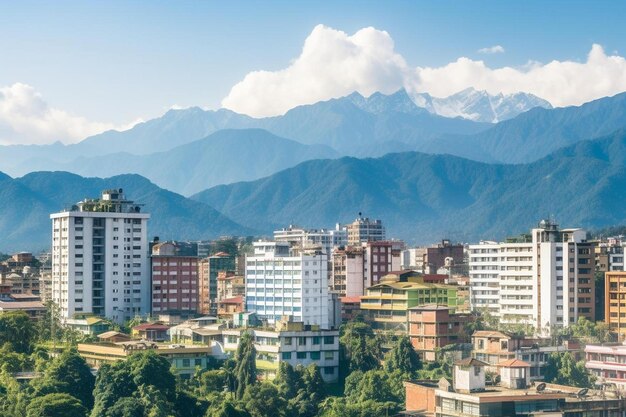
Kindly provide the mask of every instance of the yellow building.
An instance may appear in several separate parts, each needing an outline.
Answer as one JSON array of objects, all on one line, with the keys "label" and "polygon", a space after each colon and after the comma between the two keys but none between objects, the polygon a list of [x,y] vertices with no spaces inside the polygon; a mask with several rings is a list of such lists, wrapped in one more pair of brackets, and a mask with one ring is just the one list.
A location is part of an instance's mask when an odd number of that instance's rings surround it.
[{"label": "yellow building", "polygon": [[366,320],[370,322],[374,328],[385,330],[394,330],[407,331],[408,309],[418,306],[433,304],[451,307],[453,312],[457,305],[457,287],[450,285],[425,283],[423,278],[411,270],[397,273],[391,273],[383,277],[380,283],[366,289],[366,294],[362,296],[360,306]]}]

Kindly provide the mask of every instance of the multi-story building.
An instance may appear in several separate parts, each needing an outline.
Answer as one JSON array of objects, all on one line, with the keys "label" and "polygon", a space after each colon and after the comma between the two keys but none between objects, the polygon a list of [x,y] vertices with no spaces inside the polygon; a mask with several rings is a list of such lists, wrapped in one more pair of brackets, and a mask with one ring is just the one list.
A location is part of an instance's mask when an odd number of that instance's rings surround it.
[{"label": "multi-story building", "polygon": [[226,299],[238,296],[245,296],[245,276],[241,275],[235,275],[235,273],[230,271],[221,271],[218,273],[217,282],[218,284],[217,289],[218,293],[217,294],[218,302],[223,299]]},{"label": "multi-story building", "polygon": [[198,312],[202,314],[209,314],[213,315],[217,314],[218,282],[217,276],[221,272],[234,272],[236,269],[235,257],[223,252],[219,252],[215,254],[200,260],[198,264],[199,282],[199,297]]},{"label": "multi-story building", "polygon": [[418,247],[416,248],[409,248],[402,251],[402,255],[401,268],[414,270],[421,273],[426,273],[427,256],[427,247]]},{"label": "multi-story building", "polygon": [[621,245],[616,245],[608,247],[608,271],[624,271],[624,247]]},{"label": "multi-story building", "polygon": [[278,321],[284,316],[291,316],[295,321],[310,325],[318,325],[324,329],[330,328],[329,311],[329,301],[327,271],[328,259],[325,253],[320,250],[304,250],[292,251],[288,242],[280,242],[260,241],[254,243],[254,254],[246,257],[246,306],[248,310],[256,312],[259,318],[264,319],[271,323]]},{"label": "multi-story building", "polygon": [[347,245],[352,246],[359,246],[363,243],[375,241],[381,241],[385,240],[385,229],[381,220],[377,220],[361,217],[359,213],[359,217],[353,222],[347,225],[346,224],[347,234]]},{"label": "multi-story building", "polygon": [[426,250],[425,265],[424,264],[425,273],[436,273],[441,268],[447,266],[446,259],[451,259],[450,266],[463,264],[464,260],[464,246],[461,244],[453,244],[448,240],[441,240],[443,241],[435,246],[428,247]]},{"label": "multi-story building", "polygon": [[152,312],[158,314],[194,314],[198,308],[198,258],[194,256],[185,256],[180,254],[178,246],[175,242],[163,242],[153,245],[151,259],[152,281]]},{"label": "multi-story building", "polygon": [[615,384],[620,391],[626,392],[626,345],[621,345],[586,345],[584,350],[585,354],[585,367],[598,378],[599,382],[610,384]]},{"label": "multi-story building", "polygon": [[586,240],[586,232],[581,229],[559,229],[557,224],[544,220],[529,234],[500,243],[492,242],[482,242],[477,245],[470,245],[469,253],[470,299],[473,310],[485,310],[497,317],[504,323],[533,325],[538,332],[549,333],[552,326],[569,326],[582,316],[594,321],[595,310],[594,277],[594,245]]},{"label": "multi-story building", "polygon": [[307,249],[317,247],[321,247],[324,252],[330,257],[333,248],[339,246],[345,246],[347,243],[347,233],[346,228],[337,224],[335,229],[306,229],[291,225],[289,227],[274,231],[274,240],[278,242],[288,242],[294,247],[302,249]]},{"label": "multi-story building", "polygon": [[148,257],[147,222],[151,215],[141,212],[141,205],[126,199],[122,189],[104,190],[100,199],[85,199],[67,210],[52,214],[52,300],[59,306],[61,317],[65,319],[70,318],[76,313],[93,313],[120,323],[135,317],[150,314],[150,273]]},{"label": "multi-story building", "polygon": [[423,283],[423,278],[411,270],[387,274],[380,282],[366,289],[366,294],[361,297],[361,310],[366,321],[370,322],[375,329],[384,330],[396,330],[404,332],[408,331],[408,311],[413,307],[434,304],[448,306],[453,309],[457,306],[456,287],[448,285]]},{"label": "multi-story building", "polygon": [[561,344],[555,345],[548,339],[518,337],[503,332],[483,330],[474,332],[471,336],[473,350],[471,356],[485,363],[488,369],[494,372],[498,372],[497,366],[504,361],[516,359],[528,363],[530,380],[542,380],[544,375],[544,369],[547,365],[550,354],[558,352],[569,352],[579,358],[582,347],[575,341],[565,341]]},{"label": "multi-story building", "polygon": [[626,335],[626,272],[618,271],[605,272],[605,321],[609,326],[611,331],[618,333],[623,337]]},{"label": "multi-story building", "polygon": [[40,284],[42,271],[40,267],[40,263],[30,252],[21,252],[11,256],[10,258],[0,263],[0,284],[11,285],[11,294],[21,294],[40,295]]},{"label": "multi-story building", "polygon": [[405,407],[407,415],[420,411],[426,415],[437,417],[469,417],[476,416],[505,417],[529,417],[533,416],[574,417],[587,416],[591,417],[614,416],[623,416],[626,412],[626,400],[617,391],[605,390],[581,389],[577,387],[552,384],[530,385],[528,363],[516,359],[499,364],[501,380],[497,385],[486,386],[485,364],[478,360],[470,358],[456,362],[453,367],[453,376],[452,383],[442,378],[439,382],[433,381],[405,382],[406,403]]},{"label": "multi-story building", "polygon": [[463,313],[452,313],[450,307],[434,304],[426,305],[409,308],[408,319],[408,331],[410,340],[415,350],[421,353],[424,360],[429,361],[435,361],[437,350],[450,344],[463,343],[469,342],[470,338],[465,329],[465,325],[471,322],[474,318],[473,314]]},{"label": "multi-story building", "polygon": [[377,241],[363,243],[359,246],[338,247],[334,249],[332,256],[330,283],[330,290],[342,296],[350,297],[363,295],[366,288],[379,282],[381,278],[390,272],[400,270],[401,254],[403,243],[399,241]]},{"label": "multi-story building", "polygon": [[[286,323],[273,330],[249,329],[245,330],[252,333],[257,354],[256,366],[261,377],[268,379],[274,378],[281,362],[286,362],[294,366],[300,365],[305,366],[316,363],[325,382],[337,382],[339,375],[339,330],[324,330],[316,326],[310,326],[299,323]],[[232,353],[236,350],[242,333],[242,329],[222,330],[225,351]]]}]

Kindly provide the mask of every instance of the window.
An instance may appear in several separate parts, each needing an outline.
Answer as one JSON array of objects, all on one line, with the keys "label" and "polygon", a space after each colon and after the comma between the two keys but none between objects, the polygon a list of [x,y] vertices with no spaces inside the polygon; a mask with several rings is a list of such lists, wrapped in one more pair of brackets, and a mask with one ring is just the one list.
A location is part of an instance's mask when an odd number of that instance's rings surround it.
[{"label": "window", "polygon": [[312,339],[312,344],[315,345],[319,345],[320,343],[320,337],[318,336],[314,336]]},{"label": "window", "polygon": [[183,367],[189,367],[190,365],[190,359],[183,359],[182,362]]},{"label": "window", "polygon": [[310,354],[310,358],[313,360],[320,360],[321,356],[321,355],[319,351],[315,352],[311,352]]},{"label": "window", "polygon": [[305,352],[297,352],[297,359],[306,359],[307,355],[307,353]]},{"label": "window", "polygon": [[290,337],[286,337],[284,340],[285,345],[292,345],[292,338]]},{"label": "window", "polygon": [[334,336],[324,336],[324,344],[333,344],[334,342]]},{"label": "window", "polygon": [[292,355],[292,353],[290,352],[283,352],[282,355],[282,359],[285,360],[290,360]]}]

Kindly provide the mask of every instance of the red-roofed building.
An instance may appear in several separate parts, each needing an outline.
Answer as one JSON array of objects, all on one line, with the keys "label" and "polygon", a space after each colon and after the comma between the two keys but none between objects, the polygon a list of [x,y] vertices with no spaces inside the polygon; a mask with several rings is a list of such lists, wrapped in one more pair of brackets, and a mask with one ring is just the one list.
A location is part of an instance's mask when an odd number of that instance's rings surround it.
[{"label": "red-roofed building", "polygon": [[233,314],[240,313],[245,311],[245,304],[244,297],[241,295],[238,296],[219,300],[218,303],[218,317],[232,317]]},{"label": "red-roofed building", "polygon": [[350,321],[355,319],[361,312],[360,306],[361,298],[360,296],[354,296],[350,297],[340,297],[341,309],[341,318],[342,322]]}]

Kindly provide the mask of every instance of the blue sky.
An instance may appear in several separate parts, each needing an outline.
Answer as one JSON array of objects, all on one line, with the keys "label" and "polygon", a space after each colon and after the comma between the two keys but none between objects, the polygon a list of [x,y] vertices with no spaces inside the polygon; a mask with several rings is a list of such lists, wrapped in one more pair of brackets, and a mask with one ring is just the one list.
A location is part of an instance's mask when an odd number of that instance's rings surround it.
[{"label": "blue sky", "polygon": [[[86,1],[7,1],[0,4],[0,88],[18,83],[27,84],[40,94],[48,105],[88,120],[121,125],[137,118],[155,117],[173,105],[218,108],[233,86],[254,70],[276,71],[285,68],[300,54],[304,42],[318,23],[350,35],[363,28],[371,26],[386,31],[395,43],[395,52],[403,57],[409,67],[441,67],[462,57],[483,61],[491,68],[524,66],[530,61],[548,62],[552,60],[584,62],[593,44],[603,45],[606,54],[624,55],[626,39],[623,18],[626,14],[626,3],[603,1],[526,1],[522,2],[500,1],[357,1],[330,2],[278,1],[271,2],[129,1],[90,2]],[[478,49],[501,44],[505,53],[479,54]]]}]

